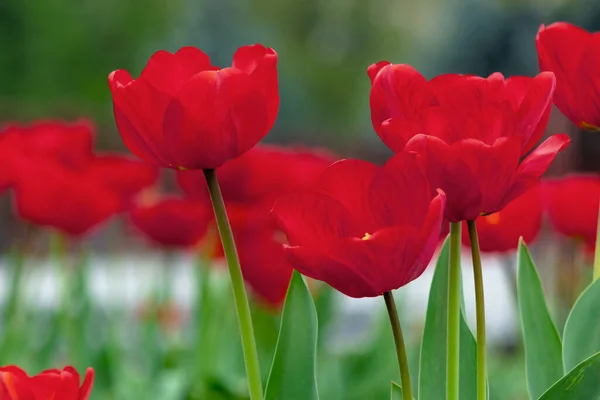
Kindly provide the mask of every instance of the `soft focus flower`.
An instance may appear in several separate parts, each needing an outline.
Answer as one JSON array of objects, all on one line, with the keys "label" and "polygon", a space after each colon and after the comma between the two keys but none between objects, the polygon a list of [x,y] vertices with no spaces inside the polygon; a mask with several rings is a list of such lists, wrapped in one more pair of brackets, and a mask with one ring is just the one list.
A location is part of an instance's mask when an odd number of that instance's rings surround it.
[{"label": "soft focus flower", "polygon": [[411,154],[405,153],[404,157],[395,159],[393,175],[388,169],[361,160],[342,160],[330,166],[311,189],[282,196],[275,204],[272,212],[282,230],[286,234],[290,244],[284,247],[285,254],[290,263],[301,273],[311,278],[323,281],[350,297],[374,297],[403,286],[420,276],[428,264],[435,250],[443,217],[445,195],[441,191],[433,198],[426,176],[420,171]]},{"label": "soft focus flower", "polygon": [[274,124],[279,106],[277,70],[277,54],[273,49],[258,44],[239,48],[233,58],[232,66],[221,69],[212,65],[207,55],[195,47],[183,47],[174,54],[160,50],[151,57],[139,78],[134,80],[126,70],[113,71],[109,77],[109,85],[112,92],[115,119],[123,141],[132,152],[143,160],[156,166],[180,169],[213,169],[249,150],[264,137]]},{"label": "soft focus flower", "polygon": [[192,247],[198,244],[205,234],[212,216],[211,211],[204,203],[192,200],[175,198],[165,198],[157,202],[149,205],[141,204],[132,209],[130,216],[133,224],[148,238],[157,245],[168,247]]},{"label": "soft focus flower", "polygon": [[[254,295],[265,305],[276,307],[282,303],[285,297],[293,269],[284,256],[281,244],[282,235],[269,214],[277,197],[292,190],[301,190],[314,184],[323,171],[335,160],[334,156],[324,151],[299,147],[288,148],[271,145],[259,145],[238,158],[231,161],[217,169],[217,175],[234,235],[244,277]],[[201,171],[178,171],[177,181],[184,192],[191,198],[205,203],[212,214],[205,177]],[[216,250],[216,256],[222,257],[222,249],[219,241]]]},{"label": "soft focus flower", "polygon": [[506,79],[498,72],[486,78],[454,74],[442,75],[428,81],[418,72],[408,65],[395,65],[382,62],[369,67],[368,71],[372,81],[370,100],[373,126],[380,137],[396,153],[407,152],[416,153],[419,164],[427,174],[432,188],[441,188],[447,194],[446,217],[450,222],[476,219],[479,215],[497,212],[512,200],[537,183],[559,151],[569,145],[568,135],[554,135],[528,154],[542,135],[548,120],[555,83],[554,74],[545,71],[534,78],[516,77]]},{"label": "soft focus flower", "polygon": [[556,91],[554,97],[554,102],[561,112],[575,124],[581,128],[595,130],[600,130],[600,59],[597,55],[600,51],[600,32],[592,33],[569,23],[559,22],[547,26],[541,25],[536,38],[536,44],[540,70],[545,71],[552,71],[556,76]]},{"label": "soft focus flower", "polygon": [[54,228],[68,235],[79,236],[87,233],[123,208],[123,200],[120,195],[106,186],[89,179],[86,174],[71,171],[57,165],[49,160],[38,160],[30,162],[23,161],[16,179],[14,190],[14,205],[15,211],[20,218],[38,225]]},{"label": "soft focus flower", "polygon": [[78,372],[72,367],[68,366],[61,370],[54,369],[45,371],[30,378],[26,372],[16,366],[5,366],[0,368],[0,400],[88,400],[91,392],[94,378],[94,372],[92,368],[87,368],[83,384]]},{"label": "soft focus flower", "polygon": [[567,237],[584,241],[590,248],[595,245],[600,199],[600,175],[568,175],[563,177],[545,181],[543,185],[543,198],[551,224],[557,232]]},{"label": "soft focus flower", "polygon": [[[529,244],[536,239],[541,229],[543,212],[540,185],[537,185],[510,202],[501,210],[495,213],[479,217],[476,222],[480,248],[481,252],[506,252],[514,250],[518,247],[519,238],[523,237],[524,241]],[[465,246],[471,246],[467,227],[465,222],[462,231],[462,241]]]}]

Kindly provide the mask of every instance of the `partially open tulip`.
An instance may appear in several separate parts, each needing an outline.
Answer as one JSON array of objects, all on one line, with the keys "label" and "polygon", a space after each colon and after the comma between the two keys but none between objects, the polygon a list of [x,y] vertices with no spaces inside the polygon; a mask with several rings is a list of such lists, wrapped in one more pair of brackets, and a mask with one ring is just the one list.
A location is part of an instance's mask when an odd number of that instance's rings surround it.
[{"label": "partially open tulip", "polygon": [[87,368],[83,384],[78,372],[73,367],[67,366],[62,370],[54,369],[45,371],[37,375],[31,377],[23,370],[16,366],[0,367],[0,399],[5,400],[88,400],[91,392],[94,378],[94,372],[92,368]]},{"label": "partially open tulip", "polygon": [[541,25],[536,38],[536,44],[540,70],[553,72],[556,77],[556,90],[554,98],[554,103],[562,113],[580,128],[600,131],[600,56],[600,32],[592,33],[569,23],[559,22],[547,26]]},{"label": "partially open tulip", "polygon": [[179,169],[214,169],[241,155],[250,149],[264,137],[274,124],[279,106],[277,70],[277,53],[272,49],[258,44],[239,48],[233,58],[232,66],[222,69],[212,65],[207,55],[197,48],[185,46],[173,54],[166,51],[159,51],[152,56],[139,77],[134,80],[126,70],[113,71],[109,77],[109,85],[112,92],[115,120],[124,143],[136,155],[145,161],[157,166]]},{"label": "partially open tulip", "polygon": [[600,197],[600,175],[568,175],[560,178],[550,179],[544,182],[543,189],[543,199],[551,223],[555,230],[564,236],[584,242],[592,249],[595,245]]},{"label": "partially open tulip", "polygon": [[141,204],[135,207],[130,213],[131,221],[143,235],[159,246],[187,248],[197,245],[204,236],[212,216],[211,211],[205,204],[192,200],[168,197],[148,205]]},{"label": "partially open tulip", "polygon": [[[480,251],[485,252],[507,252],[517,249],[520,236],[528,244],[532,243],[537,237],[541,229],[543,212],[540,185],[537,185],[510,202],[501,210],[495,213],[479,217],[476,221]],[[462,234],[462,241],[465,246],[470,246],[470,242],[466,223],[464,223]]]},{"label": "partially open tulip", "polygon": [[389,170],[364,161],[356,160],[343,160],[333,164],[326,170],[314,186],[308,190],[287,194],[277,200],[272,212],[282,230],[287,236],[289,244],[284,246],[285,255],[294,268],[306,276],[323,281],[350,297],[374,297],[403,286],[420,276],[427,266],[436,248],[444,212],[445,196],[441,190],[434,198],[426,177],[417,166],[413,156],[406,153],[406,157],[397,160],[399,169],[391,175]]},{"label": "partially open tulip", "polygon": [[511,201],[536,184],[560,150],[569,145],[568,135],[553,135],[532,151],[543,133],[548,120],[555,84],[554,74],[545,71],[534,78],[516,77],[506,79],[498,72],[486,78],[454,74],[442,75],[428,81],[412,67],[381,62],[370,67],[368,71],[372,81],[370,102],[373,127],[380,137],[396,153],[408,152],[417,154],[418,163],[427,175],[433,188],[441,188],[447,194],[446,219],[452,222],[475,220],[478,216],[499,211]]}]

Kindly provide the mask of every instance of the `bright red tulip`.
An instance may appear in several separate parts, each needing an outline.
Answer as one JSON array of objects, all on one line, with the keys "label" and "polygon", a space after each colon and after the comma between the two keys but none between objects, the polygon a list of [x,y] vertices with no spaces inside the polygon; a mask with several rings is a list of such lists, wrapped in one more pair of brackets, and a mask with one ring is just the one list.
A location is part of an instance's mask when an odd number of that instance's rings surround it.
[{"label": "bright red tulip", "polygon": [[343,160],[333,164],[322,175],[315,186],[309,190],[284,195],[276,202],[272,212],[282,230],[286,233],[290,245],[283,248],[289,262],[301,273],[314,279],[323,281],[350,297],[374,297],[403,286],[420,276],[427,266],[436,248],[444,211],[445,195],[441,191],[433,198],[427,179],[416,164],[411,154],[405,153],[405,157],[397,160],[399,169],[392,174],[388,169],[361,160]]},{"label": "bright red tulip", "polygon": [[[517,249],[520,236],[528,244],[532,243],[537,237],[541,229],[542,221],[542,201],[540,184],[532,188],[506,205],[503,209],[495,213],[477,218],[476,223],[478,234],[480,250],[484,252],[507,252]],[[462,241],[465,246],[471,246],[467,227],[465,222],[462,232]]]},{"label": "bright red tulip", "polygon": [[68,170],[49,160],[42,159],[30,162],[22,160],[16,180],[14,197],[15,211],[20,218],[38,225],[51,227],[71,236],[80,236],[87,233],[123,208],[123,197],[103,184],[90,180],[86,174]]},{"label": "bright red tulip", "polygon": [[554,102],[561,112],[575,124],[583,129],[600,130],[600,55],[600,32],[592,33],[569,23],[559,22],[547,26],[541,25],[536,38],[536,44],[540,70],[553,72],[556,76],[556,91],[554,97]]},{"label": "bright red tulip", "polygon": [[412,67],[381,62],[370,67],[368,71],[372,81],[371,98],[371,111],[373,126],[380,137],[396,153],[407,152],[416,153],[419,164],[427,174],[433,188],[440,187],[447,194],[446,219],[452,222],[476,219],[479,215],[497,212],[512,200],[537,183],[559,151],[569,145],[568,135],[553,135],[522,159],[535,145],[543,133],[548,119],[555,82],[554,75],[548,71],[533,78],[517,77],[506,79],[498,72],[487,78],[461,75],[442,75],[428,81]]},{"label": "bright red tulip", "polygon": [[180,169],[211,169],[216,168],[248,151],[265,136],[274,124],[279,106],[277,70],[277,55],[274,50],[258,44],[239,48],[233,58],[232,67],[221,69],[212,65],[207,55],[200,50],[192,47],[185,47],[173,54],[161,50],[152,56],[139,78],[134,80],[128,72],[123,70],[114,71],[109,77],[109,85],[112,92],[115,119],[123,141],[132,152],[143,160],[156,166]]},{"label": "bright red tulip", "polygon": [[92,368],[87,368],[83,384],[78,372],[72,367],[68,366],[61,370],[54,369],[45,371],[37,375],[30,377],[20,368],[15,366],[0,367],[0,399],[7,400],[88,400],[91,392],[94,378],[94,372]]},{"label": "bright red tulip", "polygon": [[591,247],[595,245],[600,199],[600,175],[569,175],[560,178],[547,180],[543,186],[544,203],[548,213],[550,221],[556,231],[563,235],[574,239],[581,240]]},{"label": "bright red tulip", "polygon": [[[281,244],[281,233],[268,214],[278,196],[293,190],[299,190],[312,186],[327,167],[335,160],[334,156],[324,151],[302,148],[287,148],[270,145],[259,145],[238,158],[231,161],[217,169],[217,175],[228,213],[241,262],[242,271],[246,281],[257,298],[267,305],[277,307],[282,303],[285,297],[293,269],[284,256]],[[204,202],[210,210],[210,202],[204,174],[200,171],[180,171],[177,175],[178,184],[191,198]],[[219,243],[217,247],[217,255],[223,256]]]},{"label": "bright red tulip", "polygon": [[206,233],[207,227],[212,217],[211,210],[203,203],[192,200],[173,198],[166,198],[154,204],[148,205],[140,205],[133,209],[130,214],[132,223],[148,238],[157,245],[168,247],[192,247],[198,244]]}]

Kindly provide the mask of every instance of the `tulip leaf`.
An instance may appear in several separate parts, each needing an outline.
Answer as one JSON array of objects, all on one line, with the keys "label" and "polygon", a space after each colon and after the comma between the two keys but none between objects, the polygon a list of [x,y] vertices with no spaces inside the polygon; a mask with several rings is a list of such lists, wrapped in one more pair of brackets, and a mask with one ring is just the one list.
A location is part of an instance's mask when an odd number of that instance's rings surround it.
[{"label": "tulip leaf", "polygon": [[[446,398],[447,320],[447,306],[449,259],[449,240],[447,239],[439,255],[430,290],[420,357],[420,368],[418,388],[418,400],[437,400]],[[466,322],[463,309],[461,310],[460,333],[460,400],[467,400],[476,399],[476,341]]]},{"label": "tulip leaf", "polygon": [[600,399],[600,353],[596,353],[573,368],[568,374],[563,377],[545,392],[538,400],[577,400],[590,399],[588,400]]},{"label": "tulip leaf", "polygon": [[564,331],[563,340],[563,354],[565,371],[569,371],[583,360],[600,351],[600,279],[598,279],[587,288],[580,296],[573,307],[567,320]]},{"label": "tulip leaf", "polygon": [[316,310],[309,290],[300,273],[294,271],[290,284],[282,313],[281,324],[274,357],[269,376],[266,389],[265,400],[315,400],[319,399],[316,380],[316,356],[317,334],[318,327]]},{"label": "tulip leaf", "polygon": [[391,397],[390,395],[391,400],[402,400],[403,396],[403,393],[401,387],[396,383],[392,381],[391,386]]},{"label": "tulip leaf", "polygon": [[518,252],[518,259],[517,288],[519,309],[525,350],[526,368],[526,374],[529,396],[536,399],[563,376],[562,347],[559,335],[550,315],[543,292],[541,282],[530,254],[525,244],[520,240]]}]

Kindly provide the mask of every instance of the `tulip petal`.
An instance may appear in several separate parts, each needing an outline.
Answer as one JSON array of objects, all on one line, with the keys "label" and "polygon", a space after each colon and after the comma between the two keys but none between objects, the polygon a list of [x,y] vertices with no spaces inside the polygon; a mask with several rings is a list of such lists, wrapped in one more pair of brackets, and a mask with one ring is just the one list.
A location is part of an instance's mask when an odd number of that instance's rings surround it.
[{"label": "tulip petal", "polygon": [[79,394],[79,400],[88,400],[91,394],[93,384],[94,380],[94,370],[91,368],[87,368],[83,383],[80,389]]},{"label": "tulip petal", "polygon": [[370,65],[367,69],[367,73],[371,81],[372,85],[376,77],[380,70],[384,68],[386,66],[392,64],[388,61],[380,61],[380,62]]}]

